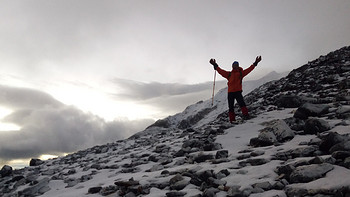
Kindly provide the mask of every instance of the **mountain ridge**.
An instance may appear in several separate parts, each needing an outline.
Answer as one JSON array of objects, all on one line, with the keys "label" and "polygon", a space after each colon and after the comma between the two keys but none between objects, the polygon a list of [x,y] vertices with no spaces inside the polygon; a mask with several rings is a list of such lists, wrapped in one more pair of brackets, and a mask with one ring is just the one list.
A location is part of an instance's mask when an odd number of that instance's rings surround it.
[{"label": "mountain ridge", "polygon": [[[214,108],[221,113],[226,110],[227,102],[225,98],[226,97],[227,87],[221,89],[215,94],[213,102],[213,105],[211,104],[213,100],[209,99],[205,101],[200,101],[194,104],[188,106],[184,111],[171,116],[169,116],[163,119],[158,120],[153,124],[146,128],[146,130],[151,127],[155,126],[168,128],[172,126],[171,125],[176,127],[176,117],[179,116],[183,118],[187,116],[183,114],[192,114],[196,112],[191,111],[191,109],[195,111],[201,109],[205,109],[200,113],[207,112],[214,110]],[[244,92],[250,93],[248,92],[250,92],[257,87],[258,87],[262,84],[268,82],[266,81],[271,81],[279,79],[284,76],[286,76],[286,73],[278,73],[274,71],[272,71],[263,77],[259,79],[255,80],[252,80],[244,82],[243,86]],[[225,85],[225,87],[227,83],[226,81],[222,81]],[[183,124],[187,124],[184,121]],[[194,109],[194,108],[198,108],[199,109]]]}]

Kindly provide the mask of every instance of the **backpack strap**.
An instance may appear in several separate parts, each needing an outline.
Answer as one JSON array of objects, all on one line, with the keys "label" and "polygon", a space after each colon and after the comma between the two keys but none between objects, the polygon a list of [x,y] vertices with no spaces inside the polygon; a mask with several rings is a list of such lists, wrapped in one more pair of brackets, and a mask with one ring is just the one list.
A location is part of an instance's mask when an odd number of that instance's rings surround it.
[{"label": "backpack strap", "polygon": [[239,68],[240,76],[240,82],[242,85],[243,75],[242,70],[240,69]]}]

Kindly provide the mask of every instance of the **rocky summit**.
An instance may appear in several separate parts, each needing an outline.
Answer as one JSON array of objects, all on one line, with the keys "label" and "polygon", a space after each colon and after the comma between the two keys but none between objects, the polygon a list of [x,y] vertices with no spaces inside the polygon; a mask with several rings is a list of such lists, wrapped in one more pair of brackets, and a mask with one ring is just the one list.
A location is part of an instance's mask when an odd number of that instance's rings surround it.
[{"label": "rocky summit", "polygon": [[44,161],[32,159],[29,167],[14,169],[6,164],[0,171],[0,196],[9,197],[23,196],[27,197],[36,196],[108,196],[112,197],[125,196],[129,197],[140,196],[165,196],[172,197],[189,196],[204,197],[225,196],[232,197],[263,196],[296,197],[301,196],[327,197],[331,196],[350,197],[350,47],[345,47],[310,62],[292,71],[284,78],[264,84],[245,96],[252,118],[246,121],[240,121],[235,124],[229,124],[227,114],[227,89],[220,90],[215,97],[213,106],[210,100],[202,101],[188,107],[182,112],[158,121],[143,131],[136,134],[127,139],[82,150],[64,157]]}]

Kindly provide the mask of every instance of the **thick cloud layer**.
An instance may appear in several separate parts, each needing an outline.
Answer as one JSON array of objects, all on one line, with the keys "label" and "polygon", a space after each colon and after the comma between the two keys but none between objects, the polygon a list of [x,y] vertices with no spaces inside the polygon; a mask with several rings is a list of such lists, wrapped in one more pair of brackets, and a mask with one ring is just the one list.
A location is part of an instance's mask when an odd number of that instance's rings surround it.
[{"label": "thick cloud layer", "polygon": [[14,109],[12,113],[2,119],[3,122],[14,123],[22,128],[18,131],[1,131],[0,146],[0,158],[3,160],[37,157],[43,154],[49,154],[58,155],[75,151],[85,148],[114,141],[125,138],[138,131],[140,131],[153,122],[152,120],[141,120],[137,121],[119,120],[108,122],[101,118],[92,114],[84,112],[72,106],[68,106],[61,103],[46,93],[36,90],[21,88],[15,88],[4,86],[0,86],[0,103],[2,106]]},{"label": "thick cloud layer", "polygon": [[263,56],[262,69],[251,75],[265,72],[261,76],[271,71],[286,71],[300,66],[306,62],[321,55],[350,44],[350,25],[348,21],[350,4],[348,0],[329,1],[325,0],[310,0],[278,1],[274,0],[256,1],[233,1],[189,0],[166,1],[160,0],[140,1],[130,0],[126,1],[116,0],[78,0],[72,1],[48,0],[28,0],[24,1],[2,1],[0,9],[0,17],[7,20],[0,21],[0,56],[2,72],[7,71],[17,75],[43,78],[55,76],[74,77],[90,77],[96,75],[131,79],[137,81],[155,81],[165,83],[200,83],[210,80],[212,71],[207,61],[213,57],[218,59],[219,64],[229,66],[233,60],[239,60],[245,66],[250,65],[258,54]]}]

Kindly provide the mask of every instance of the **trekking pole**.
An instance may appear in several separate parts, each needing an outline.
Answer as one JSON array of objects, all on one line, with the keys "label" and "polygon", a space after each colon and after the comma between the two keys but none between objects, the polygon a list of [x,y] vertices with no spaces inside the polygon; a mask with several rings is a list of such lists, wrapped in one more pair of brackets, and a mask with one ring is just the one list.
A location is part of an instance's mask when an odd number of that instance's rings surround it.
[{"label": "trekking pole", "polygon": [[213,88],[212,97],[212,105],[213,107],[214,97],[215,86],[216,76],[216,71],[215,69],[214,76]]}]

